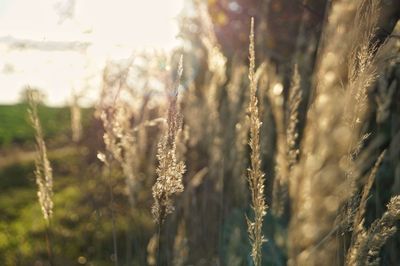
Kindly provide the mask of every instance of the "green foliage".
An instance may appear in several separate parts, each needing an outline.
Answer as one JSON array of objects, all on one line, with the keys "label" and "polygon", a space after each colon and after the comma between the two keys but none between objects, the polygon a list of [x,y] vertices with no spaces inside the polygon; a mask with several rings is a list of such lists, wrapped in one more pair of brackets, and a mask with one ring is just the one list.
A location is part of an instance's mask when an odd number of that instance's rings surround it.
[{"label": "green foliage", "polygon": [[[140,207],[132,209],[127,202],[123,187],[124,180],[119,171],[115,171],[110,176],[102,174],[102,169],[95,164],[88,166],[85,160],[85,154],[79,148],[73,152],[61,153],[50,152],[49,156],[54,172],[54,211],[51,226],[51,239],[56,265],[78,265],[78,257],[88,262],[99,266],[112,264],[111,256],[113,252],[112,245],[112,224],[110,216],[109,193],[109,177],[116,182],[114,192],[117,211],[116,218],[117,238],[122,244],[118,247],[122,254],[126,253],[125,243],[127,235],[132,236],[133,251],[132,256],[138,264],[132,265],[145,265],[146,245],[154,229],[149,205],[144,204]],[[16,163],[0,169],[0,186],[3,190],[0,194],[0,265],[10,266],[17,265],[34,265],[38,263],[46,265],[47,255],[45,236],[45,222],[42,216],[36,193],[37,189],[33,174],[34,165],[33,160],[25,163]]]},{"label": "green foliage", "polygon": [[[13,144],[26,144],[34,141],[34,133],[28,119],[27,110],[28,106],[25,102],[20,104],[12,105],[0,105],[0,146],[9,146]],[[70,133],[70,112],[68,107],[49,107],[41,105],[38,109],[40,119],[42,123],[44,133],[46,138],[65,139]],[[92,114],[92,109],[83,109],[83,122],[84,124],[88,122]]]},{"label": "green foliage", "polygon": [[17,188],[26,187],[30,185],[33,181],[33,171],[34,167],[32,162],[28,163],[14,164],[0,169],[0,185],[3,192],[9,189],[13,189]]}]

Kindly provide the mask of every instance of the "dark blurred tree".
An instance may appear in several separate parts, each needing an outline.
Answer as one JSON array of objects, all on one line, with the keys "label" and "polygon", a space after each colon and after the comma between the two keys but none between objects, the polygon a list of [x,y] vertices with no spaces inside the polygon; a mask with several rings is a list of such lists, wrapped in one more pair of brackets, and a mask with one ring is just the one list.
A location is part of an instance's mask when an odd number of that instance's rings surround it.
[{"label": "dark blurred tree", "polygon": [[213,20],[216,34],[225,54],[229,57],[233,54],[239,53],[246,57],[247,51],[245,48],[248,44],[248,33],[250,17],[255,17],[256,33],[256,38],[259,58],[265,58],[266,56],[280,64],[290,62],[299,47],[299,38],[303,38],[309,42],[316,42],[318,38],[306,38],[310,35],[320,35],[321,28],[324,20],[327,0],[310,0],[306,1],[296,0],[282,0],[278,1],[262,0],[209,0],[208,5],[210,14]]}]

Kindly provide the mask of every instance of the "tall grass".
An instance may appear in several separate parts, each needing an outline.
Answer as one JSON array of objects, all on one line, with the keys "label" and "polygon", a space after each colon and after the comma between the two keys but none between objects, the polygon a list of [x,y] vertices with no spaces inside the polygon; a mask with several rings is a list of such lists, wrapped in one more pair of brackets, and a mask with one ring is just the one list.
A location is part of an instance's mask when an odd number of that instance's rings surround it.
[{"label": "tall grass", "polygon": [[[379,75],[390,57],[387,42],[377,43],[376,36],[380,13],[378,1],[365,0],[337,0],[329,7],[315,68],[302,64],[309,61],[291,62],[283,70],[276,61],[262,56],[263,43],[259,44],[252,17],[250,23],[248,62],[240,54],[233,58],[225,54],[220,44],[205,2],[194,1],[197,12],[194,18],[199,28],[197,36],[198,54],[191,56],[191,50],[177,50],[171,56],[157,54],[158,62],[144,55],[139,72],[132,74],[136,54],[119,65],[110,65],[104,70],[101,98],[97,108],[97,117],[101,122],[102,144],[94,147],[102,151],[97,156],[106,164],[106,177],[110,202],[106,204],[111,211],[112,251],[114,264],[151,265],[315,265],[378,265],[383,244],[395,233],[400,210],[399,196],[385,195],[384,201],[378,197],[378,184],[385,168],[398,166],[398,146],[393,139],[381,140],[379,125],[394,115],[392,99],[398,80],[376,86]],[[37,113],[36,102],[31,100],[30,117],[35,130],[38,155],[35,171],[39,200],[44,218],[50,224],[53,206],[52,173]],[[73,109],[74,138],[80,146],[92,137],[80,130],[78,110]],[[377,206],[386,205],[386,209],[371,211],[372,198]],[[166,67],[178,62],[177,71],[169,73]],[[131,81],[142,74],[145,82]],[[371,95],[378,93],[376,107]],[[182,52],[185,56],[185,69],[182,64]],[[244,217],[250,206],[251,213]],[[267,213],[269,205],[273,211]]]},{"label": "tall grass", "polygon": [[249,69],[250,91],[250,99],[248,111],[249,112],[250,128],[250,136],[249,145],[251,149],[251,153],[250,157],[251,167],[248,174],[248,181],[251,192],[252,205],[251,206],[254,212],[254,220],[247,218],[248,231],[252,246],[252,250],[251,255],[255,266],[260,266],[262,261],[262,244],[266,241],[262,232],[263,220],[267,210],[267,206],[265,202],[264,189],[264,174],[261,169],[260,148],[260,143],[259,139],[260,135],[260,129],[261,123],[259,119],[258,102],[256,94],[257,86],[255,79],[255,65],[254,30],[254,18],[252,18],[251,23],[249,53],[250,64]]},{"label": "tall grass", "polygon": [[50,265],[54,265],[53,250],[51,240],[51,220],[53,213],[53,175],[50,163],[48,159],[47,150],[41,125],[39,118],[37,105],[39,100],[38,96],[35,91],[31,91],[28,96],[29,106],[28,112],[31,123],[35,133],[36,150],[37,156],[35,160],[35,173],[36,183],[38,187],[37,195],[44,219],[46,223],[46,242],[49,261]]},{"label": "tall grass", "polygon": [[183,69],[182,56],[178,68],[178,81],[173,88],[167,92],[169,105],[167,115],[167,128],[164,133],[159,144],[158,149],[157,157],[159,161],[159,165],[157,169],[157,180],[152,189],[154,201],[152,211],[155,221],[159,224],[163,223],[167,215],[173,212],[174,208],[172,198],[174,195],[182,192],[184,188],[182,182],[182,176],[185,170],[185,163],[177,161],[176,148],[176,138],[178,133],[181,129],[181,118],[179,117],[178,100],[178,95],[179,83]]}]

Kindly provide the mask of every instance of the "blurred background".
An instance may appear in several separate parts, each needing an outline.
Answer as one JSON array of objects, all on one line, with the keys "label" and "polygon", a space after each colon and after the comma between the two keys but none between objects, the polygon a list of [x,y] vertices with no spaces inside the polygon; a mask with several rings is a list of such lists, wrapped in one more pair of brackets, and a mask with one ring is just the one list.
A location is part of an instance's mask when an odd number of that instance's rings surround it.
[{"label": "blurred background", "polygon": [[86,97],[93,102],[98,93],[101,77],[101,71],[108,60],[126,58],[135,50],[161,50],[168,51],[178,44],[176,37],[178,33],[178,25],[176,19],[183,6],[183,0],[171,1],[110,1],[64,1],[42,0],[36,2],[4,0],[0,4],[0,37],[1,73],[0,80],[2,87],[0,94],[0,103],[14,103],[18,101],[23,87],[27,85],[40,88],[47,96],[47,103],[51,105],[65,105],[74,90],[78,92],[85,90]]},{"label": "blurred background", "polygon": [[[301,78],[302,100],[299,107],[299,136],[303,134],[308,104],[312,97],[313,75],[318,59],[319,47],[324,41],[321,35],[331,0],[298,0],[120,0],[106,1],[84,0],[0,0],[0,265],[49,265],[45,240],[45,226],[37,199],[37,188],[34,175],[35,135],[28,118],[28,94],[33,92],[40,96],[39,113],[54,177],[54,218],[52,222],[52,243],[56,265],[112,265],[118,257],[119,265],[155,265],[157,236],[151,212],[152,200],[151,188],[155,181],[157,161],[156,154],[162,127],[158,121],[165,116],[167,91],[175,82],[179,58],[183,54],[183,76],[179,88],[183,127],[177,148],[179,157],[186,162],[187,170],[184,176],[185,191],[177,198],[175,212],[166,221],[160,265],[252,265],[245,216],[250,212],[246,173],[249,157],[246,112],[248,97],[248,56],[250,17],[255,18],[256,64],[263,67],[260,79],[261,150],[263,170],[267,173],[266,194],[267,203],[271,206],[277,147],[277,125],[279,121],[274,109],[275,95],[287,106],[290,84],[296,64]],[[367,224],[381,216],[389,197],[400,193],[399,147],[393,144],[399,139],[400,122],[400,61],[396,58],[388,63],[371,97],[375,101],[365,128],[374,133],[371,139],[377,153],[384,146],[390,150],[374,186],[374,196],[368,201]],[[286,210],[280,217],[268,213],[264,228],[268,241],[264,246],[264,265],[286,265],[289,216]],[[106,127],[100,117],[101,112],[110,112],[109,123],[122,128],[116,140],[126,163],[131,166],[129,172],[116,160],[107,168],[97,157],[98,152],[106,152],[103,137]],[[398,34],[397,20],[400,8],[395,0],[382,8],[377,39],[384,40],[391,34]],[[382,265],[398,265],[400,238],[398,232],[386,245],[382,252]],[[117,253],[113,247],[113,230],[112,215],[115,215]],[[126,179],[131,173],[135,179],[135,188],[128,187]],[[396,41],[393,49],[398,53],[400,45],[397,37]],[[127,145],[120,141],[125,137],[132,137]],[[110,201],[110,189],[114,199]],[[269,88],[274,88],[272,97]]]}]

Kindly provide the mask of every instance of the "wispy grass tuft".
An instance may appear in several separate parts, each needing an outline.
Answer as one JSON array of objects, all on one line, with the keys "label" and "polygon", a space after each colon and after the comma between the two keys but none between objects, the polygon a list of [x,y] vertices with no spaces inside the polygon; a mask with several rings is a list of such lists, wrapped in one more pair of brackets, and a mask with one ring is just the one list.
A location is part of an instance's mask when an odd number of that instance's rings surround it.
[{"label": "wispy grass tuft", "polygon": [[40,95],[35,91],[29,91],[28,98],[29,105],[28,112],[31,124],[35,132],[36,150],[37,156],[35,160],[35,171],[34,171],[38,188],[37,194],[42,213],[46,223],[46,243],[49,262],[51,266],[55,265],[53,259],[53,254],[50,234],[51,228],[51,220],[53,213],[53,178],[52,169],[48,157],[41,124],[38,114],[38,109],[37,107]]},{"label": "wispy grass tuft", "polygon": [[379,252],[381,248],[385,243],[388,238],[395,234],[397,230],[396,223],[400,218],[400,196],[393,196],[387,206],[387,211],[383,214],[381,218],[374,221],[367,232],[363,231],[359,234],[358,242],[355,247],[348,256],[347,265],[355,265],[359,266],[364,265],[379,265]]},{"label": "wispy grass tuft", "polygon": [[35,136],[37,156],[35,160],[35,172],[36,182],[38,186],[38,190],[37,194],[44,218],[48,223],[51,218],[53,213],[53,180],[52,169],[50,163],[48,159],[46,145],[43,137],[43,133],[37,110],[38,100],[37,96],[33,91],[29,95],[29,107],[28,111],[30,120],[35,132]]},{"label": "wispy grass tuft", "polygon": [[164,133],[158,146],[157,157],[159,161],[159,165],[156,171],[157,173],[157,179],[152,190],[153,192],[154,204],[152,208],[152,213],[156,222],[161,225],[168,214],[172,213],[174,209],[172,197],[176,194],[183,192],[184,189],[182,181],[182,177],[185,170],[185,165],[183,161],[178,162],[176,151],[176,140],[177,134],[181,128],[181,123],[178,108],[178,89],[183,70],[182,61],[181,57],[178,69],[178,75],[176,85],[168,93],[168,98],[169,104],[167,116],[167,128]]},{"label": "wispy grass tuft", "polygon": [[249,69],[250,91],[250,101],[248,110],[250,123],[250,138],[249,145],[251,149],[251,155],[250,159],[251,163],[251,167],[248,174],[248,181],[251,192],[252,206],[254,213],[254,220],[247,219],[249,237],[252,245],[252,250],[251,255],[255,266],[260,266],[262,259],[262,243],[266,241],[262,232],[263,219],[266,214],[267,208],[264,196],[264,174],[261,169],[260,148],[260,138],[259,140],[261,122],[259,118],[258,103],[256,92],[257,91],[255,79],[255,58],[254,35],[254,18],[251,18],[251,23],[249,53],[250,64]]}]

